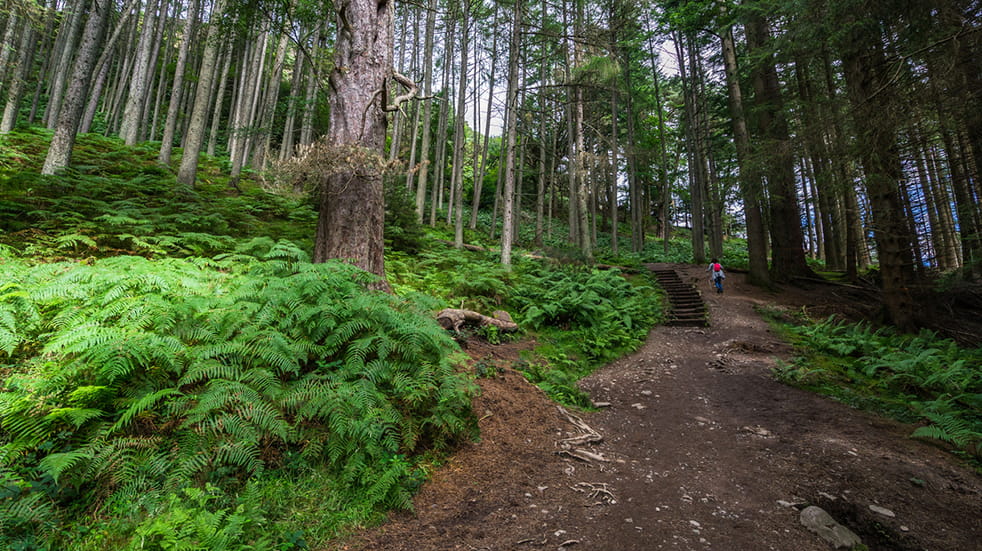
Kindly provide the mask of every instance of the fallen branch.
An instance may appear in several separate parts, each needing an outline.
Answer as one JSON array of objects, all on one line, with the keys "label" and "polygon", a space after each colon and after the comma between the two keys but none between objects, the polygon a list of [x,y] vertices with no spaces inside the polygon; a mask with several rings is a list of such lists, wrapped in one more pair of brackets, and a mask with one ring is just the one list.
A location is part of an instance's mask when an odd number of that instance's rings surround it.
[{"label": "fallen branch", "polygon": [[474,311],[469,310],[448,308],[439,312],[436,318],[438,322],[444,329],[458,331],[466,324],[475,325],[480,327],[487,326],[494,326],[505,332],[513,332],[518,330],[518,326],[505,311],[498,311],[494,312],[494,317],[484,315]]},{"label": "fallen branch", "polygon": [[612,504],[616,503],[615,497],[611,491],[608,488],[606,483],[593,484],[585,482],[580,482],[570,488],[578,492],[585,492],[592,499],[599,499],[599,503],[607,503]]}]

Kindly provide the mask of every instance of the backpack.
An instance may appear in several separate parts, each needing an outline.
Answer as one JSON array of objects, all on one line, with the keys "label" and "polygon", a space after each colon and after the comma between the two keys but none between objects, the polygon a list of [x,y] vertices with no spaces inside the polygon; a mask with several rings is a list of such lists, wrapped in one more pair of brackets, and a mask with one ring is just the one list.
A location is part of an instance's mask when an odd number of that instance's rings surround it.
[{"label": "backpack", "polygon": [[716,272],[720,272],[721,270],[721,266],[719,263],[715,263],[713,266],[713,271]]}]

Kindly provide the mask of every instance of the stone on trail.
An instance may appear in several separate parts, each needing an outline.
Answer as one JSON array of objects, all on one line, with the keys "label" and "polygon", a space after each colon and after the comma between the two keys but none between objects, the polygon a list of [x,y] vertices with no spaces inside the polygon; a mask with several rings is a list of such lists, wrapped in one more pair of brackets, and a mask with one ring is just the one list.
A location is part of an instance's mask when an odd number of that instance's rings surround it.
[{"label": "stone on trail", "polygon": [[890,518],[894,518],[896,516],[894,512],[890,510],[880,506],[873,504],[869,505],[869,509],[874,512]]},{"label": "stone on trail", "polygon": [[824,510],[816,506],[809,506],[800,513],[800,523],[837,549],[850,549],[863,543],[860,538],[848,528],[838,523]]}]

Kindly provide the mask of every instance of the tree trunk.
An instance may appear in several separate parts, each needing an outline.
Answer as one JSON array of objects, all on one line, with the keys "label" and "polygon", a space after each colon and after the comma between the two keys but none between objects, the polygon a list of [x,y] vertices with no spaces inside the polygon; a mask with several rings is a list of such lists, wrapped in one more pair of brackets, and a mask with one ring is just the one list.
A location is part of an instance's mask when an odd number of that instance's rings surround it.
[{"label": "tree trunk", "polygon": [[867,190],[873,217],[874,236],[879,260],[884,303],[891,322],[903,331],[914,329],[914,304],[909,291],[913,274],[910,236],[897,186],[901,183],[902,176],[896,151],[896,132],[893,118],[894,106],[879,92],[887,81],[885,59],[877,36],[869,36],[853,32],[848,43],[844,44],[843,64],[849,98],[851,103],[855,126],[860,133],[858,139],[862,143],[861,154]]},{"label": "tree trunk", "polygon": [[503,169],[504,187],[502,191],[503,201],[503,222],[501,236],[501,262],[505,267],[510,267],[513,242],[513,217],[515,182],[515,166],[517,130],[517,123],[519,64],[519,49],[524,7],[523,0],[515,0],[513,11],[513,22],[509,48],[508,81],[506,104],[506,130],[505,161]]},{"label": "tree trunk", "polygon": [[[309,72],[307,79],[307,84],[301,121],[300,145],[308,145],[312,143],[314,138],[314,132],[313,123],[317,93],[318,75],[318,71],[314,70]],[[314,43],[319,49],[326,23],[318,28]],[[310,61],[315,67],[319,66],[314,59]]]},{"label": "tree trunk", "polygon": [[618,186],[619,146],[618,126],[617,122],[619,114],[617,99],[619,93],[615,90],[611,90],[611,128],[608,164],[609,171],[607,189],[607,208],[610,221],[610,230],[611,238],[610,243],[611,251],[614,256],[618,255],[618,243],[619,215],[617,202]]},{"label": "tree trunk", "polygon": [[294,155],[296,143],[297,116],[299,99],[303,76],[306,71],[305,58],[302,51],[302,47],[298,47],[294,59],[287,110],[283,128],[283,134],[278,157],[281,162],[290,158]]},{"label": "tree trunk", "polygon": [[0,126],[0,133],[8,133],[16,126],[20,105],[24,92],[24,88],[31,74],[31,70],[33,66],[37,36],[33,26],[29,25],[24,30],[18,50],[19,54],[18,63],[12,78]]},{"label": "tree trunk", "polygon": [[[213,82],[212,87],[214,91],[214,108],[211,117],[211,121],[208,141],[206,151],[209,156],[215,156],[219,131],[222,125],[224,104],[226,93],[226,88],[234,54],[232,46],[228,43],[219,55],[221,59],[224,59],[221,71],[217,80]],[[212,103],[211,98],[208,103]]]},{"label": "tree trunk", "polygon": [[19,50],[15,45],[18,41],[17,33],[23,27],[22,37],[27,35],[30,25],[20,25],[20,18],[15,11],[11,10],[8,13],[4,35],[0,44],[0,91],[2,91],[4,85],[12,80],[8,76],[16,69],[11,67],[11,56]]},{"label": "tree trunk", "polygon": [[[490,134],[490,127],[495,91],[495,76],[497,65],[498,37],[500,33],[492,33],[492,49],[490,57],[490,72],[488,80],[488,98],[485,116],[485,121],[481,154],[480,170],[475,173],[474,186],[474,195],[472,205],[471,217],[469,225],[470,229],[476,229],[480,204],[480,200],[485,176],[488,157]],[[497,22],[498,16],[499,3],[495,1],[493,11],[492,22]],[[491,233],[493,233],[494,220],[492,217],[492,228]]]},{"label": "tree trunk", "polygon": [[[387,97],[387,79],[392,75],[393,21],[393,4],[391,0],[341,0],[335,4],[338,31],[335,46],[334,66],[329,79],[331,90],[329,101],[331,119],[326,140],[330,147],[360,149],[380,163],[384,147],[387,119],[384,102]],[[314,261],[321,262],[331,259],[347,259],[359,267],[382,278],[376,287],[385,288],[383,225],[384,219],[383,186],[380,166],[363,166],[327,176],[320,198],[320,207],[314,251]]]},{"label": "tree trunk", "polygon": [[178,181],[186,185],[193,186],[196,178],[198,160],[204,138],[210,104],[211,90],[213,84],[217,54],[219,47],[219,26],[217,21],[224,15],[224,0],[217,0],[209,20],[209,24],[194,102],[186,135],[184,149],[178,174]]},{"label": "tree trunk", "polygon": [[464,242],[463,202],[463,168],[465,156],[465,132],[467,79],[469,55],[468,43],[470,39],[469,32],[471,23],[470,16],[469,3],[465,2],[462,5],[461,21],[462,29],[460,44],[460,76],[458,84],[458,97],[455,120],[453,167],[454,174],[452,178],[454,185],[454,211],[455,245],[458,248],[462,247]]},{"label": "tree trunk", "polygon": [[[664,107],[662,101],[661,87],[655,46],[649,43],[648,50],[652,68],[652,76],[655,105],[657,111],[659,148],[658,167],[658,178],[661,197],[658,203],[659,207],[658,211],[661,218],[661,235],[663,243],[663,252],[667,255],[669,251],[669,242],[672,232],[671,212],[672,194],[672,187],[667,175],[667,166],[668,162],[666,138],[664,115]],[[645,18],[646,27],[650,28],[650,18]]]},{"label": "tree trunk", "polygon": [[254,138],[256,111],[258,106],[261,83],[268,47],[269,33],[263,30],[258,44],[250,44],[250,62],[244,63],[249,68],[243,71],[240,80],[239,95],[236,105],[236,115],[230,125],[232,136],[230,151],[231,160],[230,179],[230,184],[236,186],[242,170],[251,151]]},{"label": "tree trunk", "polygon": [[155,15],[159,2],[150,0],[146,6],[137,49],[136,59],[129,82],[128,93],[121,123],[120,136],[128,146],[135,145],[138,141],[143,120],[144,105],[147,99],[148,77],[150,70],[150,60],[155,34]]},{"label": "tree trunk", "polygon": [[739,185],[744,208],[747,230],[747,244],[749,261],[748,282],[760,286],[770,285],[767,256],[767,241],[760,204],[761,191],[759,174],[751,168],[751,144],[744,114],[743,99],[732,32],[732,28],[727,27],[722,34],[722,49],[724,61],[730,113],[732,121],[737,158]]},{"label": "tree trunk", "polygon": [[259,170],[265,169],[267,157],[272,148],[272,139],[271,132],[273,127],[276,107],[278,102],[280,89],[290,38],[287,33],[283,31],[275,54],[273,66],[267,79],[265,93],[261,102],[257,125],[260,130],[260,137],[253,153],[252,166]]},{"label": "tree trunk", "polygon": [[163,133],[161,149],[158,156],[158,162],[165,165],[169,165],[173,148],[174,137],[178,118],[184,84],[184,75],[186,68],[188,55],[194,27],[197,23],[200,0],[190,0],[188,7],[182,34],[182,39],[175,68],[175,76],[172,84],[169,104]]},{"label": "tree trunk", "polygon": [[[128,22],[133,15],[141,0],[130,0],[123,9],[112,33],[105,42],[94,70],[95,81],[91,86],[89,98],[79,130],[80,134],[90,132],[91,125],[99,108],[100,100],[105,100],[105,84],[109,76],[111,64],[109,62],[116,50],[115,46],[118,40],[129,27]],[[117,86],[121,91],[124,86]]]},{"label": "tree trunk", "polygon": [[[429,222],[432,227],[436,225],[437,211],[442,207],[443,195],[443,185],[445,165],[445,154],[447,139],[447,122],[449,115],[449,98],[446,91],[450,89],[450,63],[444,63],[442,75],[442,90],[444,90],[444,101],[441,101],[438,117],[436,147],[433,169],[433,181],[430,199],[431,205]],[[454,19],[446,23],[445,38],[447,44],[453,44],[455,30]]]},{"label": "tree trunk", "polygon": [[[85,19],[85,7],[88,3],[78,2],[73,10],[69,13],[67,21],[60,27],[52,54],[57,61],[50,65],[53,70],[48,81],[48,101],[44,116],[46,127],[54,129],[59,122],[59,111],[62,106],[66,80],[70,74],[75,77],[70,71],[73,67],[72,58],[77,60],[76,51],[82,49],[75,46],[82,28],[82,23]],[[102,7],[107,10],[112,8],[103,1]]]},{"label": "tree trunk", "polygon": [[[814,277],[814,273],[808,267],[803,247],[803,238],[794,169],[794,159],[778,74],[772,58],[768,55],[760,60],[754,70],[755,103],[757,108],[760,131],[760,152],[766,155],[766,162],[761,154],[757,156],[765,168],[770,201],[772,254],[771,279],[778,281],[786,281],[793,277],[802,276]],[[751,17],[746,27],[747,39],[751,52],[759,55],[769,42],[770,29],[765,19],[756,15]]]},{"label": "tree trunk", "polygon": [[[149,101],[145,101],[143,112],[143,123],[140,127],[138,141],[153,140],[157,130],[160,107],[167,80],[170,57],[169,52],[165,59],[159,60],[160,52],[165,43],[168,25],[167,11],[169,6],[169,0],[161,0],[157,20],[157,26],[151,54],[151,61],[148,71],[149,86],[146,97],[156,96],[152,106]],[[155,65],[160,66],[155,72],[154,68]],[[146,121],[150,121],[149,126]]]},{"label": "tree trunk", "polygon": [[43,57],[42,65],[36,73],[38,76],[32,100],[32,104],[27,121],[27,125],[33,125],[37,117],[37,113],[44,86],[47,81],[44,77],[49,71],[49,67],[53,61],[53,56],[49,51],[53,43],[52,39],[57,13],[55,8],[57,5],[57,0],[48,0],[47,4],[44,8],[44,18],[45,22],[44,29],[41,33],[42,41],[38,51]]},{"label": "tree trunk", "polygon": [[41,173],[45,175],[51,175],[68,166],[76,138],[77,129],[82,115],[98,49],[103,37],[110,4],[109,0],[92,0],[88,12],[88,16],[78,48],[62,107],[59,109],[57,122]]},{"label": "tree trunk", "polygon": [[428,180],[428,176],[431,169],[430,158],[430,146],[432,126],[432,101],[433,57],[434,40],[436,16],[436,0],[428,0],[424,37],[423,68],[423,80],[422,131],[417,183],[415,190],[415,203],[417,222],[422,223],[423,219]]},{"label": "tree trunk", "polygon": [[[699,138],[697,109],[698,105],[694,83],[691,75],[695,69],[691,61],[695,56],[693,40],[689,39],[683,43],[681,35],[677,34],[675,40],[683,92],[684,109],[686,120],[685,128],[686,142],[686,150],[688,155],[691,223],[691,240],[693,252],[693,260],[697,265],[706,263],[703,217],[704,219],[703,192],[706,186],[702,180],[705,174],[703,157],[701,149],[703,141]],[[683,50],[688,54],[689,62],[685,61]]]}]

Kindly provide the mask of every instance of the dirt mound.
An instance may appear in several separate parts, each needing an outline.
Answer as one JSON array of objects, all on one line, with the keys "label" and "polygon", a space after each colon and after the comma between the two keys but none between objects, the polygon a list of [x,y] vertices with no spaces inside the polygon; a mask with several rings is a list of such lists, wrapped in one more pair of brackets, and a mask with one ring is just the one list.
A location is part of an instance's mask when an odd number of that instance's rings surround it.
[{"label": "dirt mound", "polygon": [[[710,294],[707,280],[697,267],[676,267],[683,279],[699,285],[710,308],[711,324],[708,328],[658,327],[638,352],[604,368],[581,382],[596,402],[610,403],[598,412],[582,414],[579,426],[509,366],[520,346],[491,347],[472,342],[469,353],[484,365],[501,365],[500,376],[478,380],[483,390],[475,405],[483,440],[463,447],[425,485],[415,500],[416,512],[396,514],[385,525],[359,533],[343,547],[352,550],[481,550],[562,549],[618,550],[689,549],[759,550],[764,549],[827,550],[830,546],[799,524],[799,511],[809,504],[819,505],[860,536],[871,550],[968,549],[982,536],[982,478],[936,447],[907,438],[913,428],[777,383],[768,374],[776,359],[790,352],[754,311],[754,306],[789,302],[800,309],[832,308],[836,297],[813,290],[768,294],[745,284],[740,274],[730,274],[724,295]],[[599,444],[576,440],[589,428],[604,438]]]}]

